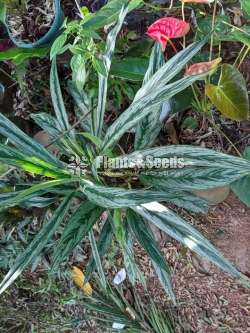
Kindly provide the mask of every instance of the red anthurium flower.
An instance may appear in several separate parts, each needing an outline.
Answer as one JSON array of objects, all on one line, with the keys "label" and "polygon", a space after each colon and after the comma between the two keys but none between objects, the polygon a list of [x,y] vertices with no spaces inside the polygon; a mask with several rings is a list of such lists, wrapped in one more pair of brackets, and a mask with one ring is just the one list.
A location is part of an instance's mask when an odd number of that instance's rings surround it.
[{"label": "red anthurium flower", "polygon": [[152,39],[157,40],[161,43],[163,50],[165,50],[167,43],[170,39],[183,37],[185,35],[189,32],[190,28],[190,27],[189,23],[173,17],[166,17],[161,19],[160,19],[155,22],[149,27],[147,31],[147,35],[151,37]]},{"label": "red anthurium flower", "polygon": [[186,76],[189,76],[206,73],[211,74],[217,67],[222,60],[222,58],[218,58],[211,61],[198,63],[192,65],[188,68],[187,69],[185,73]]}]

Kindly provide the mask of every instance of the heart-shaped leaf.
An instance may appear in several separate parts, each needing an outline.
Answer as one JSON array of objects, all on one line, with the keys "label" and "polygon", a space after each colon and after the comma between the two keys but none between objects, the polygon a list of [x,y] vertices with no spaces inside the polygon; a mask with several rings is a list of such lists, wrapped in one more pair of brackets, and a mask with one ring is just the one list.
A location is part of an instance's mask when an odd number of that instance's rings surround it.
[{"label": "heart-shaped leaf", "polygon": [[[231,186],[231,187],[233,191],[243,203],[245,203],[249,208],[250,206],[250,175],[248,175],[234,182]],[[244,152],[244,157],[248,160],[250,161],[250,147],[247,147]]]},{"label": "heart-shaped leaf", "polygon": [[208,84],[206,86],[206,94],[218,110],[226,117],[231,119],[240,121],[248,118],[249,110],[249,105],[248,94],[245,81],[241,73],[233,66],[228,64],[224,64],[221,69],[221,73],[218,85]]}]

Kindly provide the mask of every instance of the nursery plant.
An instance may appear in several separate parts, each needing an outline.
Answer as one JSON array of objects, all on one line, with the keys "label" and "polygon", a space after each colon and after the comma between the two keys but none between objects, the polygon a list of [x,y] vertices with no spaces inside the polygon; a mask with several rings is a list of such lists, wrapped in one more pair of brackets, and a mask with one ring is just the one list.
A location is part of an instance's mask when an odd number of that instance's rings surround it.
[{"label": "nursery plant", "polygon": [[[61,225],[65,224],[63,232],[59,240],[55,242],[52,270],[56,270],[60,264],[85,237],[89,236],[93,254],[86,271],[86,281],[95,269],[101,272],[101,259],[107,252],[113,239],[119,243],[124,256],[124,263],[132,283],[136,282],[140,273],[133,256],[133,244],[135,240],[145,249],[166,292],[176,301],[171,284],[171,270],[162,255],[150,226],[155,226],[193,251],[214,263],[249,287],[249,280],[234,268],[212,244],[168,205],[180,207],[196,212],[206,213],[208,206],[207,202],[195,196],[194,191],[213,188],[230,184],[250,174],[250,160],[228,155],[196,146],[175,145],[155,147],[155,140],[161,129],[160,117],[165,103],[178,93],[210,74],[210,70],[196,74],[183,76],[183,71],[188,64],[207,42],[209,36],[188,46],[165,63],[162,46],[157,40],[152,49],[148,68],[142,85],[130,106],[113,121],[111,125],[104,123],[109,91],[108,78],[115,47],[115,42],[130,7],[125,0],[123,4],[118,15],[111,18],[118,21],[109,31],[104,52],[100,60],[102,70],[98,73],[99,85],[97,106],[90,103],[88,92],[83,90],[82,77],[73,76],[73,80],[67,83],[75,105],[76,115],[78,119],[74,124],[70,123],[64,103],[57,71],[56,54],[52,55],[50,86],[55,115],[43,113],[33,115],[34,121],[50,136],[50,143],[45,147],[35,141],[22,131],[2,114],[0,114],[0,133],[5,139],[0,146],[0,160],[11,167],[8,174],[15,168],[25,171],[30,182],[15,184],[12,191],[0,194],[0,206],[2,210],[15,206],[28,207],[48,207],[48,212],[41,230],[18,258],[0,285],[0,293],[7,289],[23,271],[42,251]],[[134,151],[127,153],[126,148],[121,147],[120,140],[131,129],[135,130]],[[178,161],[170,168],[166,168],[166,161]],[[53,146],[58,151],[56,155],[49,150]],[[6,174],[1,177],[8,184]],[[182,77],[177,79],[178,73]],[[127,163],[126,167],[120,167]]]}]

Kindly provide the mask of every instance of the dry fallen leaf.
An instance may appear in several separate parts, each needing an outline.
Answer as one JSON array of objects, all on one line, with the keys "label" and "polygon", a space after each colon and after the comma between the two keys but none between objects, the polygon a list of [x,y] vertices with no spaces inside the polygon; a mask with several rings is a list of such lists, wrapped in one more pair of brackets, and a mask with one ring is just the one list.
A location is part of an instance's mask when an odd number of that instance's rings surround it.
[{"label": "dry fallen leaf", "polygon": [[91,283],[84,283],[85,279],[85,275],[84,274],[78,267],[74,266],[73,265],[72,274],[72,278],[76,286],[81,289],[86,296],[91,296],[93,292],[93,290],[90,284]]}]

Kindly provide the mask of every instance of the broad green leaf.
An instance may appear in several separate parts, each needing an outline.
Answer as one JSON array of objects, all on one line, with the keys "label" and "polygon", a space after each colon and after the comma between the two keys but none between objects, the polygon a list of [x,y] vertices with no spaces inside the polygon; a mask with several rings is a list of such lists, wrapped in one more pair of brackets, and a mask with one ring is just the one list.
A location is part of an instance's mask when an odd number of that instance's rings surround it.
[{"label": "broad green leaf", "polygon": [[17,278],[22,272],[41,252],[47,243],[51,238],[58,227],[63,220],[68,211],[71,201],[71,195],[64,200],[56,210],[53,215],[50,221],[44,224],[41,230],[35,237],[26,249],[17,259],[14,265],[10,270],[3,280],[0,285],[0,294],[4,292]]},{"label": "broad green leaf", "polygon": [[96,109],[94,109],[92,116],[92,124],[93,134],[96,136],[101,137],[103,129],[104,116],[106,105],[107,99],[108,79],[108,75],[110,71],[112,58],[115,48],[116,40],[128,11],[128,6],[126,5],[121,8],[117,23],[113,29],[109,33],[107,37],[105,52],[102,60],[106,71],[105,75],[99,73],[98,77],[99,79],[98,100],[98,104]]},{"label": "broad green leaf", "polygon": [[[232,183],[231,187],[233,191],[239,198],[239,199],[249,207],[250,207],[250,173],[249,176],[246,176]],[[250,161],[250,147],[247,147],[244,152],[244,158],[245,158]]]},{"label": "broad green leaf", "polygon": [[[162,104],[156,108],[156,110],[145,117],[138,123],[136,128],[135,143],[135,149],[141,149],[152,146],[156,138],[160,132],[161,128],[160,116],[162,111]],[[143,84],[146,84],[155,73],[163,66],[165,62],[164,57],[160,43],[156,42],[154,46],[151,53],[149,64],[147,71],[144,78]]]},{"label": "broad green leaf", "polygon": [[148,59],[146,58],[132,57],[127,57],[123,59],[114,59],[112,63],[110,74],[116,77],[131,81],[140,81],[142,82],[148,67]]},{"label": "broad green leaf", "polygon": [[45,47],[30,49],[16,48],[11,48],[5,51],[0,52],[0,62],[3,61],[11,61],[16,65],[20,65],[26,60],[37,57],[41,58],[46,56],[49,52],[50,48],[49,47]]},{"label": "broad green leaf", "polygon": [[143,4],[143,0],[130,0],[132,1],[124,0],[111,0],[97,12],[93,14],[86,16],[82,25],[84,29],[95,30],[99,29],[116,21],[123,6],[127,5],[128,1],[129,3],[128,10],[129,12],[139,7]]},{"label": "broad green leaf", "polygon": [[55,57],[52,61],[51,65],[50,82],[50,86],[51,96],[55,113],[57,118],[57,120],[60,126],[61,131],[66,131],[70,129],[67,112],[66,111],[63,99],[57,71],[56,59]]},{"label": "broad green leaf", "polygon": [[71,63],[72,75],[72,81],[73,83],[76,87],[79,92],[81,92],[82,91],[85,84],[87,75],[86,71],[86,67],[85,60],[83,56],[79,54],[75,54],[71,59]]},{"label": "broad green leaf", "polygon": [[98,219],[103,211],[103,209],[89,202],[85,202],[78,207],[74,214],[70,217],[58,243],[55,248],[52,260],[53,264],[53,270],[57,269],[59,265],[88,234],[91,229]]},{"label": "broad green leaf", "polygon": [[[217,15],[216,18],[215,23],[215,27],[213,33],[213,45],[217,45],[222,41],[226,41],[231,40],[230,36],[231,28],[230,26],[224,24],[223,22],[231,23],[229,16],[225,15]],[[197,19],[197,26],[195,40],[198,40],[202,39],[209,34],[210,34],[213,29],[213,19],[212,15],[207,15],[201,17]]]},{"label": "broad green leaf", "polygon": [[23,132],[7,118],[0,112],[0,134],[9,139],[12,144],[18,148],[25,154],[29,156],[35,156],[40,159],[46,161],[59,167],[63,167],[63,163],[60,161],[40,144],[32,139]]},{"label": "broad green leaf", "polygon": [[233,30],[230,35],[231,35],[233,39],[242,43],[249,47],[250,47],[250,27],[249,25],[245,25],[241,27],[240,26],[239,30],[237,29],[233,29]]},{"label": "broad green leaf", "polygon": [[105,79],[108,75],[108,69],[106,67],[104,62],[100,59],[96,57],[95,56],[92,60],[92,64],[94,68],[97,72],[99,74],[105,77]]},{"label": "broad green leaf", "polygon": [[62,34],[56,38],[52,45],[52,46],[50,50],[50,59],[52,60],[61,50],[65,44],[67,40],[67,35],[68,34],[64,33]]},{"label": "broad green leaf", "polygon": [[250,16],[250,4],[249,0],[240,0],[241,4],[241,6],[245,15],[249,18]]},{"label": "broad green leaf", "polygon": [[146,204],[131,208],[144,218],[151,223],[173,238],[181,242],[191,250],[199,255],[204,257],[218,266],[230,274],[234,277],[240,280],[246,286],[250,287],[250,283],[249,279],[239,272],[237,270],[229,261],[225,259],[221,253],[204,237],[193,227],[179,216],[174,213],[169,209],[162,205],[157,202],[153,202]]},{"label": "broad green leaf", "polygon": [[151,259],[159,269],[165,271],[168,277],[168,293],[174,301],[176,299],[172,290],[171,281],[171,273],[169,267],[166,262],[151,232],[150,231],[149,227],[142,217],[131,210],[128,210],[127,215],[127,220],[130,227],[136,239],[139,243],[145,250]]},{"label": "broad green leaf", "polygon": [[218,85],[208,84],[206,86],[206,94],[218,110],[226,117],[235,120],[241,121],[247,119],[249,114],[249,103],[248,94],[245,81],[241,73],[233,66],[228,64],[224,64],[221,68],[221,75],[219,80]]}]

